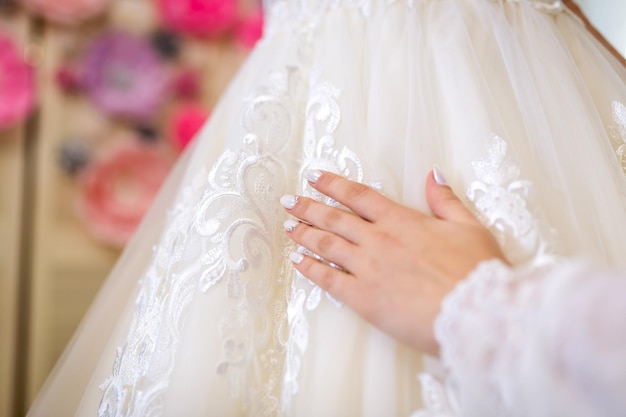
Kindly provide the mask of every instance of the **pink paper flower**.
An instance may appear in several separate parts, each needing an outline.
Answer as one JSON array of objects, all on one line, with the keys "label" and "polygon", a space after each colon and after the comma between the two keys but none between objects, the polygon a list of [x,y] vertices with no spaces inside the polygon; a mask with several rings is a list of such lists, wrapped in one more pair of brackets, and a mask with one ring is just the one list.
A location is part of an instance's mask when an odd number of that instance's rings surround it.
[{"label": "pink paper flower", "polygon": [[219,35],[233,28],[237,24],[238,10],[237,0],[157,0],[162,19],[166,26],[175,31],[198,36],[214,36]]},{"label": "pink paper flower", "polygon": [[139,142],[134,137],[120,142],[98,160],[88,167],[81,177],[81,186],[78,207],[79,213],[94,236],[102,242],[117,247],[125,245],[136,229],[145,213],[146,213],[170,169],[170,162],[157,147]]},{"label": "pink paper flower", "polygon": [[201,82],[198,75],[194,72],[190,70],[185,70],[176,77],[173,82],[173,90],[177,97],[185,100],[194,99],[198,97],[200,93],[201,86]]},{"label": "pink paper flower", "polygon": [[187,104],[180,107],[174,114],[170,122],[170,138],[174,146],[179,150],[183,150],[192,140],[205,124],[209,116],[209,112],[199,105],[193,104]]},{"label": "pink paper flower", "polygon": [[34,11],[48,19],[59,23],[68,24],[74,24],[84,20],[102,12],[106,7],[110,0],[22,0],[23,3]]},{"label": "pink paper flower", "polygon": [[263,14],[260,11],[258,14],[251,16],[240,21],[237,30],[237,41],[243,46],[248,49],[252,49],[257,42],[262,38],[264,22]]},{"label": "pink paper flower", "polygon": [[16,46],[11,39],[0,33],[0,129],[8,127],[24,119],[30,112],[34,106],[35,96],[35,90],[34,73],[31,67],[25,63]]},{"label": "pink paper flower", "polygon": [[82,80],[87,94],[99,108],[110,115],[139,120],[149,119],[156,111],[165,98],[168,87],[168,75],[163,63],[157,53],[147,41],[129,34],[119,33],[110,33],[100,37],[91,46],[84,57]]}]

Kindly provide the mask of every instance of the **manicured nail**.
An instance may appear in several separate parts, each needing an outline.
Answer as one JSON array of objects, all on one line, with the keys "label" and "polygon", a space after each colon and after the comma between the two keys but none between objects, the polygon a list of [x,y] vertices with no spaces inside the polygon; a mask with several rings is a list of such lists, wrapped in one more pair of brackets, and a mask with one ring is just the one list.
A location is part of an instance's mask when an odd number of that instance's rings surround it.
[{"label": "manicured nail", "polygon": [[295,264],[299,264],[304,260],[304,256],[302,253],[296,252],[292,252],[289,256],[290,260]]},{"label": "manicured nail", "polygon": [[300,222],[293,219],[289,219],[285,221],[283,225],[285,230],[290,233],[294,231],[296,227],[300,224]]},{"label": "manicured nail", "polygon": [[321,171],[317,170],[307,170],[304,175],[307,180],[312,183],[316,183],[323,174]]},{"label": "manicured nail", "polygon": [[287,209],[293,209],[295,206],[299,198],[298,196],[289,195],[285,195],[280,198],[280,202],[283,207]]},{"label": "manicured nail", "polygon": [[446,185],[447,183],[445,178],[441,171],[437,165],[433,165],[433,170],[434,178],[437,184],[442,185]]}]

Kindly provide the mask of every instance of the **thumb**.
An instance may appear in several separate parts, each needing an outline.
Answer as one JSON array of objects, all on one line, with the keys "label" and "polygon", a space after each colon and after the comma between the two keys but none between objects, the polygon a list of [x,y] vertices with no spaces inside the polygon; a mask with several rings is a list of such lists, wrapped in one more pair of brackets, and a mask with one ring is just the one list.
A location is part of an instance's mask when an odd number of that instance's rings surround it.
[{"label": "thumb", "polygon": [[426,195],[427,201],[434,215],[440,219],[468,223],[476,223],[477,221],[475,217],[463,204],[457,197],[449,186],[445,183],[445,179],[436,166],[428,175],[426,183]]}]

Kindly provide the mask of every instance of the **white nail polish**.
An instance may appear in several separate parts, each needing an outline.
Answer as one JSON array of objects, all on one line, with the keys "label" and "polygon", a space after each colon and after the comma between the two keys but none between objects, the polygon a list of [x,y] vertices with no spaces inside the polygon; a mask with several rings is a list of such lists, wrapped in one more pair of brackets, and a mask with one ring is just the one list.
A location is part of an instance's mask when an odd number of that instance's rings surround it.
[{"label": "white nail polish", "polygon": [[304,259],[304,255],[300,253],[296,252],[292,252],[289,256],[290,260],[295,264],[300,264]]},{"label": "white nail polish", "polygon": [[296,227],[300,224],[300,222],[293,219],[289,219],[285,221],[283,225],[285,230],[290,233],[294,231]]},{"label": "white nail polish", "polygon": [[321,171],[317,170],[307,170],[304,175],[307,180],[312,183],[316,183],[323,174]]},{"label": "white nail polish", "polygon": [[289,195],[285,195],[280,198],[280,202],[283,207],[287,209],[293,209],[295,206],[297,202],[299,197],[297,196]]},{"label": "white nail polish", "polygon": [[437,184],[442,185],[446,185],[447,183],[445,178],[441,171],[437,165],[433,165],[433,172],[434,178]]}]

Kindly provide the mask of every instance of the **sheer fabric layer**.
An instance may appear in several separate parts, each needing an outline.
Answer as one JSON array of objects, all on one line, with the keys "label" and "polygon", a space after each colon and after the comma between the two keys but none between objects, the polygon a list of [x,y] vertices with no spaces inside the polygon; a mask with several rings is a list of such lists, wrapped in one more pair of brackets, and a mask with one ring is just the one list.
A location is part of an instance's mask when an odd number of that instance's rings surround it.
[{"label": "sheer fabric layer", "polygon": [[282,194],[306,194],[323,200],[307,186],[302,174],[308,167],[330,170],[376,187],[399,202],[427,211],[422,180],[435,162],[444,170],[451,185],[495,232],[516,264],[540,265],[560,255],[584,254],[602,264],[625,264],[622,241],[626,231],[624,171],[620,160],[621,128],[615,109],[626,103],[626,73],[568,12],[552,13],[536,7],[539,2],[499,2],[487,0],[377,1],[334,4],[301,13],[304,2],[275,0],[269,7],[267,33],[233,82],[211,120],[177,168],[129,249],[110,277],[32,409],[30,416],[69,415],[138,416],[148,415],[285,416],[408,415],[420,406],[417,374],[422,368],[421,357],[378,332],[296,273],[284,256],[292,250],[281,229],[285,216],[277,201]]}]

